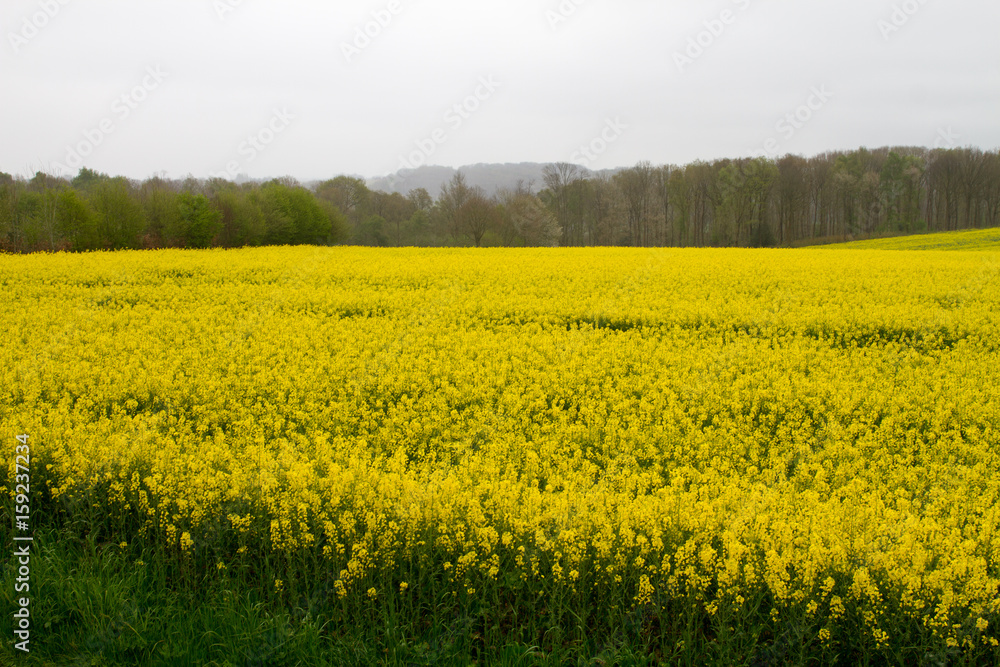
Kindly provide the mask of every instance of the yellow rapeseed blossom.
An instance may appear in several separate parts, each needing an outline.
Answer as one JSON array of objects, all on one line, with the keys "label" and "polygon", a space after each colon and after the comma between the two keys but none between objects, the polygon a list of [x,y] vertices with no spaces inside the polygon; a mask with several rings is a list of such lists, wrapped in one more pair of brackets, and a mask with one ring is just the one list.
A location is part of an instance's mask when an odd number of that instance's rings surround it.
[{"label": "yellow rapeseed blossom", "polygon": [[380,573],[417,562],[439,572],[454,591],[539,582],[568,590],[612,589],[636,605],[675,595],[716,611],[767,595],[777,619],[800,607],[818,619],[862,618],[869,636],[884,643],[888,609],[932,630],[940,640],[964,641],[1000,614],[1000,476],[1000,263],[992,252],[541,249],[479,251],[330,248],[262,248],[237,251],[180,251],[0,256],[0,434],[32,432],[36,482],[69,507],[94,505],[109,519],[138,516],[145,532],[187,552],[230,530],[233,543],[285,553],[313,552],[334,575],[337,597],[363,599]]}]

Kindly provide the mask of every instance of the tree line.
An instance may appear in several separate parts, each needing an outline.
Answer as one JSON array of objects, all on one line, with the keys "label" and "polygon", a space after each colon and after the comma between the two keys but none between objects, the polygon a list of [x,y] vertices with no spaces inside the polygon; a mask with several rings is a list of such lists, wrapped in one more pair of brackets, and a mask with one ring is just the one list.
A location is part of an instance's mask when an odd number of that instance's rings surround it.
[{"label": "tree line", "polygon": [[811,158],[789,155],[776,159],[758,158],[696,162],[682,167],[642,163],[611,175],[591,175],[570,164],[554,164],[545,170],[545,190],[539,195],[558,219],[562,245],[693,246],[786,246],[858,237],[1000,226],[1000,151],[987,152],[972,148],[934,149],[901,147],[826,153]]},{"label": "tree line", "polygon": [[467,184],[461,171],[435,197],[422,187],[405,195],[369,189],[361,178],[342,176],[307,187],[290,178],[239,184],[222,179],[176,181],[157,177],[140,182],[83,169],[72,180],[39,173],[29,180],[0,173],[0,250],[10,252],[178,247],[196,248],[291,244],[397,246],[787,246],[853,237],[1000,226],[1000,151],[988,152],[973,148],[931,149],[902,147],[827,153],[813,157],[751,158],[657,166],[645,162],[611,173],[593,173],[567,162],[546,166],[542,184],[520,182],[491,194]]},{"label": "tree line", "polygon": [[249,245],[326,244],[340,241],[346,234],[344,217],[333,207],[291,179],[280,179],[261,184],[238,185],[224,180],[199,181],[193,178],[181,182],[155,177],[140,183],[121,177],[112,177],[84,168],[71,180],[38,173],[31,180],[19,180],[0,172],[0,250],[15,252],[70,250],[77,251],[106,249],[239,247]]}]

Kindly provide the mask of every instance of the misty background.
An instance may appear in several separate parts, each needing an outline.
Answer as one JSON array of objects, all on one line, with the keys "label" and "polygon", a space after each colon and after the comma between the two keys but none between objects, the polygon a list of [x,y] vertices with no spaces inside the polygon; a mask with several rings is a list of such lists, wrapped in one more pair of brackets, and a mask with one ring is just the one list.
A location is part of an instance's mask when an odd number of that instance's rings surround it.
[{"label": "misty background", "polygon": [[1000,43],[995,38],[1000,5],[982,0],[884,2],[853,0],[800,3],[754,0],[691,3],[632,0],[461,2],[454,0],[351,2],[232,0],[114,2],[107,0],[15,0],[0,5],[0,73],[6,101],[0,107],[0,170],[27,177],[39,170],[71,177],[79,166],[131,178],[242,175],[260,179],[287,175],[308,182],[346,173],[371,178],[426,164],[452,167],[480,163],[569,162],[597,171],[648,160],[656,164],[681,164],[724,157],[807,155],[866,146],[973,146],[989,150],[1000,146]]}]

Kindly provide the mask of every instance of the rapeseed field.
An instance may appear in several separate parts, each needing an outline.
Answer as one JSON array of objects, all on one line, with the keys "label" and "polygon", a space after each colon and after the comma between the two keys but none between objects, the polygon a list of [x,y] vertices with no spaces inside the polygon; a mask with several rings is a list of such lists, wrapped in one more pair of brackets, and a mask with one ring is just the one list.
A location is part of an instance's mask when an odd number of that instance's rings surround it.
[{"label": "rapeseed field", "polygon": [[917,250],[980,251],[997,252],[1000,247],[1000,229],[996,228],[975,229],[952,232],[902,236],[838,244],[828,247],[843,249]]},{"label": "rapeseed field", "polygon": [[16,434],[30,434],[40,512],[97,533],[109,544],[146,544],[198,582],[240,571],[280,603],[311,599],[333,628],[391,617],[417,628],[428,609],[447,602],[478,623],[469,633],[483,650],[512,640],[548,653],[621,630],[662,663],[728,643],[732,662],[776,664],[805,654],[824,664],[921,659],[930,654],[986,662],[998,659],[1000,608],[1000,258],[996,252],[906,252],[875,250],[639,250],[627,249],[451,250],[319,248],[0,256],[0,437],[13,448]]}]

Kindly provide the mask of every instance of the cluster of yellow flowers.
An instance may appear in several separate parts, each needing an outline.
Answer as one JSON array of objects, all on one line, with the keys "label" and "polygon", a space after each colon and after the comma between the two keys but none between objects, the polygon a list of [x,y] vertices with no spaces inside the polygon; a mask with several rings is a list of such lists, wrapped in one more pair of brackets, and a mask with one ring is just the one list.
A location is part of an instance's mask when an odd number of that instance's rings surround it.
[{"label": "cluster of yellow flowers", "polygon": [[832,620],[853,613],[880,644],[892,613],[921,621],[944,640],[991,643],[1000,606],[1000,475],[1000,264],[991,253],[913,253],[837,250],[398,250],[272,248],[248,250],[0,257],[0,435],[29,432],[54,497],[99,505],[100,512],[141,515],[149,529],[189,551],[222,521],[235,535],[259,531],[279,553],[314,549],[328,560],[339,595],[376,598],[372,577],[403,562],[438,562],[456,590],[469,591],[491,580],[624,590],[636,606],[689,595],[712,613],[766,588],[774,601],[773,615],[795,606]]}]

